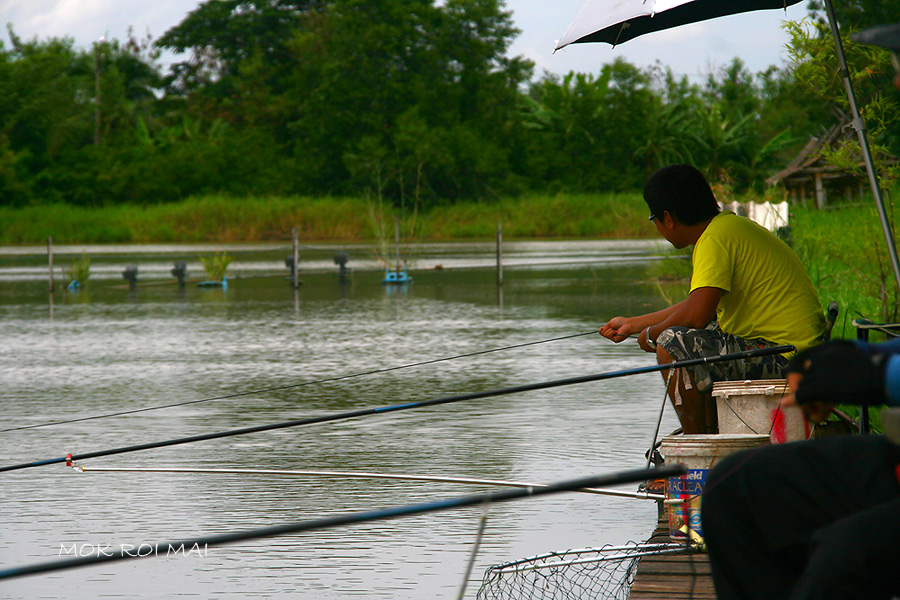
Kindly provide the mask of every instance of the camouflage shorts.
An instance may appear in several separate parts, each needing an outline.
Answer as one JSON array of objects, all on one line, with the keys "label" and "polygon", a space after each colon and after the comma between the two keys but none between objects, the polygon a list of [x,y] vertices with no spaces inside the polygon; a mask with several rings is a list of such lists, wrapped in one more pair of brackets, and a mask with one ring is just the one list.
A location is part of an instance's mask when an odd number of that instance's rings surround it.
[{"label": "camouflage shorts", "polygon": [[[665,330],[658,336],[657,343],[679,361],[705,357],[722,355],[775,346],[779,344],[762,339],[747,339],[723,332],[714,321],[704,329],[696,329],[684,327],[672,327]],[[685,367],[693,374],[694,384],[699,391],[704,392],[711,390],[713,383],[718,381],[755,379],[773,379],[782,378],[789,361],[788,357],[776,354],[756,357],[740,360],[728,361]]]}]

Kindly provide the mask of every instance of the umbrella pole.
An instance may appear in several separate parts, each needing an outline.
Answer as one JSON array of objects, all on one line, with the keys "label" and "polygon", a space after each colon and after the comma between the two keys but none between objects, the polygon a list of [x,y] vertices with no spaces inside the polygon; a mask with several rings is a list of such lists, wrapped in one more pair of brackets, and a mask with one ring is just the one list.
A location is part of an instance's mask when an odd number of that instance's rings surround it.
[{"label": "umbrella pole", "polygon": [[866,127],[858,109],[842,44],[834,12],[832,0],[824,0],[829,22],[834,39],[836,52],[851,110],[852,118],[852,126],[858,135],[859,143],[866,167],[870,184],[879,214],[886,244],[891,261],[896,282],[900,291],[900,263],[884,204],[877,176],[875,171],[866,133]]}]

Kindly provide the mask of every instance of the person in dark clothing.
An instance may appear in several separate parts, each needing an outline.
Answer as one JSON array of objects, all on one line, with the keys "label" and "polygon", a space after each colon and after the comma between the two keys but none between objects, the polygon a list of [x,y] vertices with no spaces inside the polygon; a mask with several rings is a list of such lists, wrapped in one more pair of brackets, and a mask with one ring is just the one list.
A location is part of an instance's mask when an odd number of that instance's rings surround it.
[{"label": "person in dark clothing", "polygon": [[[703,494],[702,523],[718,599],[819,599],[832,598],[889,599],[900,595],[900,440],[880,435],[854,435],[768,446],[727,456],[710,472]],[[789,365],[788,381],[796,401],[812,419],[822,418],[838,402],[870,405],[887,403],[900,407],[900,340],[891,343],[867,345],[842,341],[830,342],[798,354]]]}]

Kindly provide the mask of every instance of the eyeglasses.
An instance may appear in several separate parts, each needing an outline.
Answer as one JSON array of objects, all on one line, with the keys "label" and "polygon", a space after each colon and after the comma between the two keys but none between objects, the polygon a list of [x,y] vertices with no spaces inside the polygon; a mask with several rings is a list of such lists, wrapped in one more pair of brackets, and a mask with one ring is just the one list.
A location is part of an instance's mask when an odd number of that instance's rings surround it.
[{"label": "eyeglasses", "polygon": [[652,221],[657,218],[657,216],[653,214],[651,214],[648,220]]}]

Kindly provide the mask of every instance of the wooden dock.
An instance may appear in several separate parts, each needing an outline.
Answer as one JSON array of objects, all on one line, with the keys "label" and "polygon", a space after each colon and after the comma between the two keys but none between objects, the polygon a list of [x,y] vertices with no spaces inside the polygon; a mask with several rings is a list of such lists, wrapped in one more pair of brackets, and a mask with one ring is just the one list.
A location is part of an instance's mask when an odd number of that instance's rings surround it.
[{"label": "wooden dock", "polygon": [[[674,555],[646,556],[640,560],[630,594],[629,600],[716,600],[716,595],[714,589],[708,555],[704,553],[691,553]],[[663,513],[649,542],[654,543],[671,543],[667,515]]]}]

